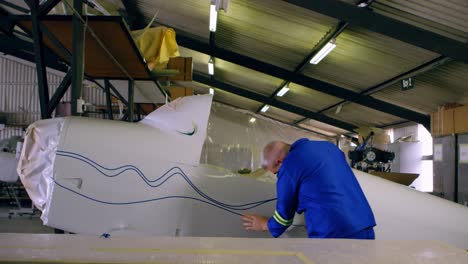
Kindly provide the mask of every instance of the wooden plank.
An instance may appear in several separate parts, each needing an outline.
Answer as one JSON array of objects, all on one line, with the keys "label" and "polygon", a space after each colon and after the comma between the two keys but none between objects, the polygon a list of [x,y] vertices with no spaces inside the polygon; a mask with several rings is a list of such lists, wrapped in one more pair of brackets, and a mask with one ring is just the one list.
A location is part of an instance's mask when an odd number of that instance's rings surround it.
[{"label": "wooden plank", "polygon": [[[143,58],[136,47],[128,31],[120,17],[88,17],[88,26],[93,30],[104,46],[114,57],[134,80],[152,80]],[[115,79],[128,79],[128,77],[106,52],[87,29],[85,37],[85,72],[87,76],[98,79],[102,78]],[[71,16],[48,16],[41,21],[44,25],[69,52],[72,48],[72,37]],[[52,44],[51,39],[45,38],[44,43],[57,54],[61,56],[60,50]],[[20,20],[19,23],[28,29],[31,29],[32,24],[30,20],[26,18]],[[63,56],[63,60],[69,62]]]}]

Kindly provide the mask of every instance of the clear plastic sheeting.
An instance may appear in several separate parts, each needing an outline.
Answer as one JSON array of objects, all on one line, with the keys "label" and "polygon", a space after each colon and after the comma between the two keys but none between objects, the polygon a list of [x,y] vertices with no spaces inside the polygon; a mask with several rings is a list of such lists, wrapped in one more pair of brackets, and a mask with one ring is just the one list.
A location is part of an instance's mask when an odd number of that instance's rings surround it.
[{"label": "clear plastic sheeting", "polygon": [[17,172],[28,194],[35,206],[43,212],[41,219],[47,224],[48,206],[50,205],[49,201],[52,197],[54,184],[53,180],[54,176],[54,166],[57,148],[59,143],[60,134],[62,130],[64,122],[64,118],[51,119],[38,121],[29,126],[26,132],[22,151],[18,163]]},{"label": "clear plastic sheeting", "polygon": [[308,138],[314,140],[327,140],[314,134],[270,119],[259,115],[214,102],[212,105],[209,121],[207,135],[201,157],[201,163],[209,164],[216,167],[223,168],[226,172],[248,174],[254,174],[251,176],[258,176],[264,173],[258,170],[261,166],[261,158],[263,147],[268,143],[274,140],[280,140],[291,143],[301,138]]}]

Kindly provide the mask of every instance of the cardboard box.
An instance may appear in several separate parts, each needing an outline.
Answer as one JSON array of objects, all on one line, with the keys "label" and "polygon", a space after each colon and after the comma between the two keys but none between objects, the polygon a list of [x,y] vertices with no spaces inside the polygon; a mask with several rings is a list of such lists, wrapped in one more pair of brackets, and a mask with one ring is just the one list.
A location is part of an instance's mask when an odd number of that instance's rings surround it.
[{"label": "cardboard box", "polygon": [[442,109],[437,112],[431,114],[431,132],[432,136],[443,136],[453,134],[455,133],[454,122],[454,114],[455,110],[456,109],[453,108],[449,109]]},{"label": "cardboard box", "polygon": [[174,69],[179,70],[180,74],[174,76],[164,78],[167,80],[176,81],[192,81],[193,62],[191,57],[177,57],[173,58],[170,58],[167,67],[167,69]]},{"label": "cardboard box", "polygon": [[180,97],[188,96],[193,95],[193,89],[191,88],[182,87],[178,86],[172,86],[174,87],[170,87],[169,90],[171,94],[171,99],[173,100]]},{"label": "cardboard box", "polygon": [[468,133],[468,106],[462,106],[464,107],[459,107],[454,109],[454,132],[457,133]]},{"label": "cardboard box", "polygon": [[149,103],[139,103],[139,106],[143,113],[144,114],[148,115],[149,114],[155,110],[157,109],[155,108],[157,108],[155,104]]},{"label": "cardboard box", "polygon": [[419,174],[403,173],[387,172],[383,172],[373,171],[369,174],[376,176],[401,184],[408,186],[419,176]]},{"label": "cardboard box", "polygon": [[438,136],[440,135],[439,126],[439,117],[438,112],[434,112],[430,114],[431,122],[431,134],[433,137]]},{"label": "cardboard box", "polygon": [[442,106],[439,106],[438,110],[440,111],[443,110],[452,109],[457,108],[463,106],[462,104],[456,103],[448,103]]}]

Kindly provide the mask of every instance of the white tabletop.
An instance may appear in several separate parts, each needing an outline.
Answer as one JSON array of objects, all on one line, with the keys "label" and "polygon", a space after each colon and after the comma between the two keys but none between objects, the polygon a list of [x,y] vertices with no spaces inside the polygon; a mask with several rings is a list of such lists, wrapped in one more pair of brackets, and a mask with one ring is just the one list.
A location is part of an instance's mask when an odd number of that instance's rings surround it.
[{"label": "white tabletop", "polygon": [[92,236],[72,235],[37,234],[0,234],[0,261],[48,262],[83,263],[106,263],[110,262],[141,263],[145,262],[166,263],[316,263],[443,263],[468,263],[468,253],[463,250],[435,241],[375,241],[351,240],[284,239],[218,238],[180,237],[120,237],[100,238]]}]

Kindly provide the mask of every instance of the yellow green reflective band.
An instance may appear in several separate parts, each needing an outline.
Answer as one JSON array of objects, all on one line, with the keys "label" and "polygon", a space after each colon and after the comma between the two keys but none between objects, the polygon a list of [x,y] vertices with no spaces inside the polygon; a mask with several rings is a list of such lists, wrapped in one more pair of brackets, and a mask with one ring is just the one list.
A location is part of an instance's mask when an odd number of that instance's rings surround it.
[{"label": "yellow green reflective band", "polygon": [[281,217],[281,216],[276,210],[274,214],[275,215],[276,215],[279,220],[285,223],[292,223],[293,221],[293,219],[289,220],[287,220]]},{"label": "yellow green reflective band", "polygon": [[273,216],[274,219],[280,224],[284,226],[288,226],[292,224],[293,220],[292,219],[290,220],[286,220],[283,218],[281,216],[276,210]]}]

